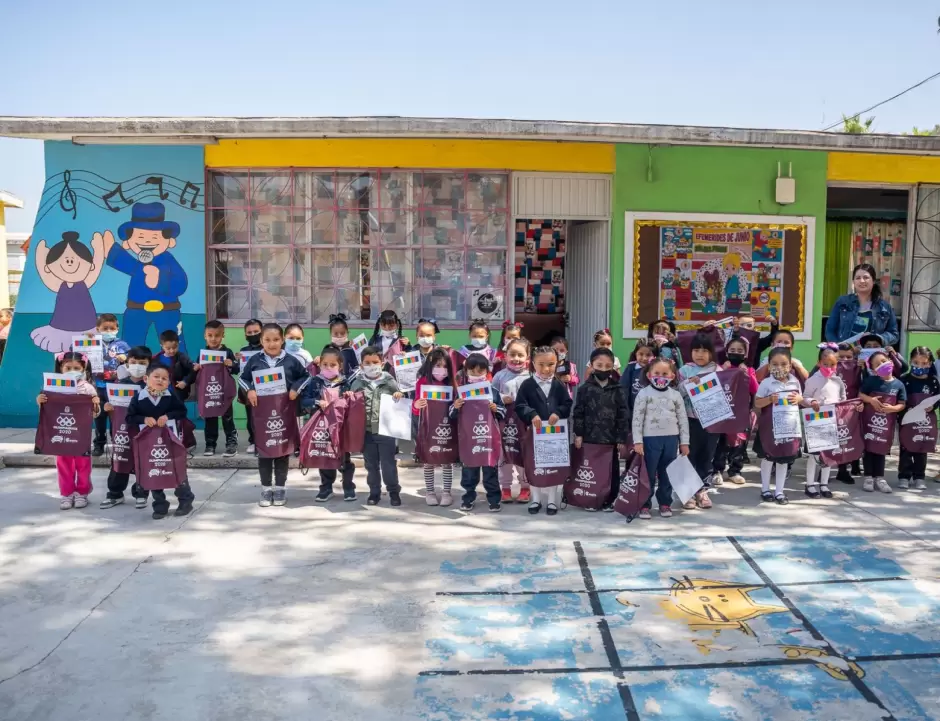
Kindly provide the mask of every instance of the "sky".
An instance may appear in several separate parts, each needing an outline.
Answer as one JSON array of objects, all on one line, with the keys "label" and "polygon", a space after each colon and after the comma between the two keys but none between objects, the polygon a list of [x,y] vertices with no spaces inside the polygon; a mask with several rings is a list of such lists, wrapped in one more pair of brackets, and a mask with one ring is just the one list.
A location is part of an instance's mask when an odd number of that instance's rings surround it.
[{"label": "sky", "polygon": [[[939,3],[922,0],[822,0],[756,3],[752,0],[634,2],[499,0],[359,0],[355,2],[208,0],[164,0],[160,3],[0,0],[4,71],[0,87],[0,116],[263,116],[380,115],[548,119],[818,130],[890,96],[940,69]],[[7,212],[8,230],[30,232],[43,182],[42,142],[0,138],[0,187],[24,199],[26,208]],[[940,124],[940,78],[875,111],[877,132],[901,132]]]}]

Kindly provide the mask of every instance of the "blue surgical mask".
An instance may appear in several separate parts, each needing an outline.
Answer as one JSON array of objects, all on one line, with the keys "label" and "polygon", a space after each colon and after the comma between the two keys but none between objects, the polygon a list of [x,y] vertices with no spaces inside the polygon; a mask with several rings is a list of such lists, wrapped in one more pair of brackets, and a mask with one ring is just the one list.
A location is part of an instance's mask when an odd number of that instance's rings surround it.
[{"label": "blue surgical mask", "polygon": [[285,347],[287,352],[292,353],[297,353],[302,349],[303,345],[303,341],[295,339],[289,339],[285,341]]},{"label": "blue surgical mask", "polygon": [[471,338],[470,341],[471,345],[475,348],[481,349],[487,346],[487,340],[484,338]]},{"label": "blue surgical mask", "polygon": [[112,342],[116,340],[118,335],[117,332],[104,332],[100,334],[103,341],[108,343]]},{"label": "blue surgical mask", "polygon": [[924,377],[929,374],[930,368],[928,367],[911,367],[911,374],[918,377]]}]

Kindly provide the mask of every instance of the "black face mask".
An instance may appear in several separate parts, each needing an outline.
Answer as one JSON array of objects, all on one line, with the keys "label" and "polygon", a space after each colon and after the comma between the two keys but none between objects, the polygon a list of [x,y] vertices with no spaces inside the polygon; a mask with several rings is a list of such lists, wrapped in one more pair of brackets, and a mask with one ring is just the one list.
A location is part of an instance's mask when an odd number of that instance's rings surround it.
[{"label": "black face mask", "polygon": [[257,333],[253,334],[246,334],[245,336],[246,342],[250,345],[254,346],[255,345],[259,345],[261,340],[261,333]]},{"label": "black face mask", "polygon": [[727,354],[727,359],[730,364],[736,367],[742,364],[746,360],[746,356],[744,354],[732,353]]},{"label": "black face mask", "polygon": [[602,382],[609,380],[611,375],[611,371],[607,370],[603,371],[593,370],[592,374],[597,380]]}]

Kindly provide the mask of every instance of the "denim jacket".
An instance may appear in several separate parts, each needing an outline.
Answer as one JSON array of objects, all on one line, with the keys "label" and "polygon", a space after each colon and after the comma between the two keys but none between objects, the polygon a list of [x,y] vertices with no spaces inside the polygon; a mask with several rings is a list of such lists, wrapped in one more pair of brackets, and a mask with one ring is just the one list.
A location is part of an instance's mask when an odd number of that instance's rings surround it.
[{"label": "denim jacket", "polygon": [[[854,326],[859,310],[860,305],[857,295],[853,293],[839,297],[835,303],[828,319],[825,331],[825,337],[828,342],[839,342],[856,334]],[[867,332],[881,337],[885,347],[899,341],[897,321],[893,308],[883,298],[872,302],[872,323]]]}]

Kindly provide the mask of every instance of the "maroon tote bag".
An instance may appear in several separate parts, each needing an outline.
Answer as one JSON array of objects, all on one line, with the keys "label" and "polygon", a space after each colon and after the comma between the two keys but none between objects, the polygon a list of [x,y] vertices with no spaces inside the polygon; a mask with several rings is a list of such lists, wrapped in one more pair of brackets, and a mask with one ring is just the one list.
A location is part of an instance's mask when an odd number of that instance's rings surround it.
[{"label": "maroon tote bag", "polygon": [[154,426],[142,429],[133,441],[134,461],[137,482],[140,487],[146,490],[162,490],[175,488],[187,480],[186,459],[187,452],[182,443],[169,427],[162,428]]},{"label": "maroon tote bag", "polygon": [[89,455],[93,423],[93,396],[50,392],[46,392],[47,401],[40,408],[38,425],[35,440],[35,454],[78,457]]},{"label": "maroon tote bag", "polygon": [[846,389],[846,398],[856,398],[861,384],[861,370],[856,361],[842,361],[837,364],[835,375],[839,376],[842,379]]},{"label": "maroon tote bag", "polygon": [[619,492],[614,504],[614,510],[626,517],[628,522],[633,520],[650,498],[651,494],[650,484],[644,457],[634,452],[629,459],[626,469],[620,480]]},{"label": "maroon tote bag", "polygon": [[359,453],[363,451],[366,423],[366,415],[364,395],[360,390],[345,399],[346,405],[345,415],[340,434],[340,450],[344,453]]},{"label": "maroon tote bag", "polygon": [[506,415],[502,431],[502,446],[505,463],[514,466],[524,466],[523,442],[526,432],[526,428],[516,414],[514,408],[514,403],[506,403]]},{"label": "maroon tote bag", "polygon": [[249,410],[252,414],[253,426],[256,442],[256,448],[260,456],[268,458],[276,458],[292,454],[299,444],[299,431],[296,419],[296,403],[289,398],[289,394],[285,392],[274,395],[257,395],[257,406],[253,407],[249,406]]},{"label": "maroon tote bag", "polygon": [[[899,435],[901,447],[911,453],[932,453],[936,450],[937,436],[937,415],[935,409],[926,414],[926,420],[920,423],[900,424]],[[907,403],[909,408],[913,408],[927,398],[930,394],[918,393],[909,395]]]},{"label": "maroon tote bag", "polygon": [[700,328],[695,330],[678,331],[676,339],[676,344],[679,348],[682,358],[683,363],[691,363],[691,351],[692,343],[696,335],[701,334],[705,335],[711,338],[715,348],[715,364],[721,365],[726,361],[724,336],[721,330],[714,326]]},{"label": "maroon tote bag", "polygon": [[340,447],[341,426],[345,415],[345,402],[340,400],[331,403],[326,410],[320,409],[316,410],[300,432],[300,465],[304,468],[327,469],[337,469],[342,466],[344,457]]},{"label": "maroon tote bag", "polygon": [[735,368],[717,372],[717,377],[725,392],[726,397],[735,415],[730,419],[713,424],[707,428],[709,433],[716,433],[734,435],[745,432],[749,426],[750,420],[750,396],[748,386],[749,374]]},{"label": "maroon tote bag", "polygon": [[486,467],[497,467],[499,460],[500,448],[498,423],[489,407],[489,401],[481,400],[467,400],[458,411],[458,442],[460,463],[469,468]]},{"label": "maroon tote bag", "polygon": [[199,416],[204,419],[209,418],[217,418],[223,416],[231,406],[236,395],[236,383],[224,365],[215,363],[202,366],[198,372],[195,385]]},{"label": "maroon tote bag", "polygon": [[539,468],[535,466],[534,445],[534,428],[530,428],[525,432],[523,447],[524,462],[523,466],[525,471],[526,479],[530,486],[538,488],[545,488],[563,485],[571,475],[571,467],[553,467]]},{"label": "maroon tote bag", "polygon": [[606,501],[612,482],[613,446],[583,443],[580,449],[572,448],[571,476],[565,484],[565,497],[569,505],[581,508],[600,509]]},{"label": "maroon tote bag", "polygon": [[137,427],[126,423],[127,407],[112,405],[112,411],[110,411],[112,447],[111,467],[116,474],[134,474],[134,461],[132,443],[138,432]]},{"label": "maroon tote bag", "polygon": [[794,438],[776,439],[773,430],[773,405],[763,407],[758,416],[758,431],[763,452],[770,459],[799,457],[803,441],[801,437]]},{"label": "maroon tote bag", "polygon": [[[875,411],[870,404],[866,404],[862,414],[862,428],[864,447],[865,451],[872,453],[886,456],[890,454],[893,442],[898,413],[880,413]],[[872,393],[871,397],[876,398],[883,403],[892,405],[897,403],[896,394]]]},{"label": "maroon tote bag", "polygon": [[861,422],[860,415],[855,406],[861,402],[857,399],[853,399],[836,405],[838,435],[840,444],[839,448],[819,452],[820,458],[827,466],[834,466],[858,461],[862,456],[864,448],[861,430]]},{"label": "maroon tote bag", "polygon": [[427,406],[420,411],[416,444],[416,451],[420,462],[434,466],[457,463],[460,457],[456,424],[448,416],[449,401],[429,400]]}]

